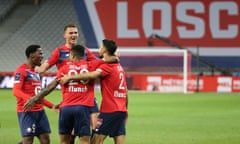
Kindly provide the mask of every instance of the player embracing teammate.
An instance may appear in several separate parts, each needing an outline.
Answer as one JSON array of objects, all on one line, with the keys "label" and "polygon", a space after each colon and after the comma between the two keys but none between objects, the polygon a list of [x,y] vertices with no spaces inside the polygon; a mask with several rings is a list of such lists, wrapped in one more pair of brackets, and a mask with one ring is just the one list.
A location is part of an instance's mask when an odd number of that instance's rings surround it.
[{"label": "player embracing teammate", "polygon": [[[109,136],[114,138],[115,143],[121,144],[125,144],[125,135],[126,133],[125,124],[127,116],[127,93],[126,78],[124,70],[116,59],[115,54],[117,47],[115,41],[104,39],[102,46],[99,50],[100,56],[102,56],[104,60],[98,60],[97,64],[86,64],[88,68],[83,75],[83,71],[79,72],[78,71],[85,67],[77,65],[78,61],[93,61],[97,60],[96,56],[91,53],[88,48],[78,45],[77,46],[78,34],[78,30],[76,26],[71,24],[65,26],[64,31],[64,36],[66,43],[58,48],[54,49],[49,59],[40,66],[35,68],[37,72],[41,73],[46,71],[54,65],[56,65],[58,69],[58,73],[57,78],[44,89],[34,97],[30,99],[25,105],[25,110],[29,110],[33,106],[39,103],[40,99],[50,93],[60,81],[62,88],[63,100],[60,106],[61,107],[59,121],[59,131],[61,143],[74,143],[74,141],[71,142],[69,131],[71,128],[76,130],[73,135],[80,136],[80,143],[89,143],[88,138],[89,132],[85,133],[87,127],[91,128],[85,123],[91,122],[94,133],[92,143],[97,144],[103,143],[104,139]],[[98,117],[98,107],[94,101],[94,90],[93,79],[95,79],[100,77],[102,99],[100,115]],[[74,119],[74,120],[79,120],[76,126],[72,120],[72,118],[68,119],[70,116],[65,114],[74,111],[82,112],[75,115],[86,115],[92,113],[90,119],[86,117],[79,119]],[[77,52],[71,49],[74,47],[81,47],[83,51],[81,54],[81,59],[76,60]],[[76,110],[70,109],[66,110],[66,106],[75,106],[76,104],[82,108]],[[79,125],[85,125],[85,130],[79,129]],[[64,125],[66,125],[66,121],[71,122],[67,127],[63,128]],[[76,68],[75,70],[70,72],[70,66]],[[108,60],[115,63],[104,63],[104,61]],[[64,71],[64,67],[68,67],[68,72]],[[90,91],[91,94],[83,94]],[[69,61],[69,54],[70,56],[71,61]],[[65,74],[63,78],[61,74]],[[64,115],[64,111],[67,111]]]},{"label": "player embracing teammate", "polygon": [[[86,73],[79,74],[71,76],[67,75],[60,79],[60,84],[64,84],[71,80],[89,80],[93,79],[100,78],[102,100],[100,108],[100,113],[94,133],[92,141],[93,144],[102,144],[107,136],[114,137],[114,144],[125,144],[126,127],[126,123],[128,107],[128,96],[127,91],[126,76],[124,71],[120,63],[116,63],[106,64],[106,63],[99,66],[95,71]],[[102,45],[99,50],[99,54],[105,59],[114,55],[117,49],[117,46],[115,42],[111,40],[106,39],[102,41]]]},{"label": "player embracing teammate", "polygon": [[[93,144],[101,144],[107,136],[113,137],[115,142],[119,144],[125,144],[125,139],[126,129],[125,127],[127,115],[127,109],[128,99],[125,73],[123,69],[119,63],[113,63],[109,64],[103,63],[99,63],[93,67],[93,63],[90,64],[85,61],[81,59],[80,53],[77,60],[76,58],[76,54],[82,47],[76,44],[71,50],[70,55],[70,59],[75,63],[66,65],[60,69],[57,75],[57,79],[52,82],[44,89],[34,97],[31,98],[25,106],[25,109],[28,109],[52,91],[57,85],[60,81],[62,87],[63,99],[61,106],[59,122],[60,122],[59,126],[60,135],[61,139],[61,143],[69,143],[69,138],[71,130],[74,128],[77,135],[80,136],[80,143],[88,143],[89,128],[88,130],[83,128],[89,127],[87,114],[89,112],[87,108],[93,104],[92,97],[93,99],[93,94],[87,95],[86,92],[91,92],[90,87],[85,85],[86,81],[93,80],[100,77],[102,98],[101,109],[96,128],[94,129],[94,133],[92,141]],[[113,57],[117,47],[112,40],[103,40],[103,47],[100,48],[100,55],[105,59],[110,59]],[[77,107],[83,108],[84,109],[73,110]],[[62,74],[65,76],[62,79]],[[88,72],[88,70],[92,71],[93,72]],[[94,72],[92,69],[96,69]],[[87,132],[82,134],[81,132]]]}]

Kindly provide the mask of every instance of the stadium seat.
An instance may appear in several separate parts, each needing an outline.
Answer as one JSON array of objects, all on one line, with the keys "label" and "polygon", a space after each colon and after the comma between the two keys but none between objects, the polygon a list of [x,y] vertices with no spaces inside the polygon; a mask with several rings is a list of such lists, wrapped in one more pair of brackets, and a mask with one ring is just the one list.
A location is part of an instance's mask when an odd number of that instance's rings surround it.
[{"label": "stadium seat", "polygon": [[[0,71],[4,72],[5,71],[14,71],[19,64],[25,61],[24,51],[27,46],[31,44],[40,44],[44,51],[45,60],[50,54],[53,49],[58,46],[64,44],[65,41],[63,37],[63,29],[65,25],[69,23],[73,23],[79,25],[78,19],[76,15],[75,10],[73,6],[72,1],[66,0],[62,1],[56,0],[47,0],[46,2],[42,3],[35,15],[30,18],[30,20],[26,21],[24,25],[17,30],[12,36],[8,38],[8,40],[1,44],[0,47],[1,52],[0,55],[1,59],[0,64]],[[79,40],[79,44],[85,44],[83,35],[80,30]],[[51,71],[55,71],[55,69],[51,69]],[[1,1],[9,1],[7,0],[0,0]]]}]

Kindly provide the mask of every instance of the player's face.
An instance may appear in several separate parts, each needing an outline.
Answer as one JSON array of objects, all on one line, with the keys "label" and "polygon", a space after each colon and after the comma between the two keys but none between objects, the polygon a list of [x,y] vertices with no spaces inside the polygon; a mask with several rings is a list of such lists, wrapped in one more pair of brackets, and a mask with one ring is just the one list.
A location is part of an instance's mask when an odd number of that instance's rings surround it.
[{"label": "player's face", "polygon": [[39,48],[36,52],[32,54],[31,59],[34,65],[39,66],[40,66],[43,59],[43,52],[41,48]]},{"label": "player's face", "polygon": [[99,49],[99,53],[100,57],[103,57],[103,55],[105,51],[105,50],[103,43]]},{"label": "player's face", "polygon": [[67,28],[64,34],[64,38],[66,39],[66,43],[70,45],[76,45],[77,44],[78,36],[78,29],[74,27],[71,27]]}]

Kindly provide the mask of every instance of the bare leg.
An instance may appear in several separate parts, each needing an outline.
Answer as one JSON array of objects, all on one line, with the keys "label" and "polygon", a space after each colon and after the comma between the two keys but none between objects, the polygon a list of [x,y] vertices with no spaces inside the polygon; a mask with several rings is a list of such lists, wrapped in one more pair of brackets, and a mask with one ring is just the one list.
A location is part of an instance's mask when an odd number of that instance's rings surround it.
[{"label": "bare leg", "polygon": [[74,130],[73,128],[70,138],[70,144],[74,144],[75,140]]},{"label": "bare leg", "polygon": [[80,137],[79,138],[80,144],[90,144],[90,136],[82,136]]},{"label": "bare leg", "polygon": [[92,129],[95,129],[96,127],[96,125],[99,113],[95,112],[97,113],[91,113],[90,116],[90,124]]},{"label": "bare leg", "polygon": [[118,136],[115,136],[114,139],[114,144],[125,144],[126,139],[125,136],[126,135],[122,135]]},{"label": "bare leg", "polygon": [[34,136],[25,136],[27,137],[23,137],[22,142],[24,144],[33,144]]},{"label": "bare leg", "polygon": [[66,135],[60,134],[60,144],[69,144],[70,142],[71,135]]},{"label": "bare leg", "polygon": [[50,144],[50,138],[48,133],[44,133],[46,134],[42,134],[38,136],[40,143],[41,144]]},{"label": "bare leg", "polygon": [[72,135],[70,137],[70,144],[74,144],[75,142],[75,137],[76,136]]},{"label": "bare leg", "polygon": [[104,141],[106,137],[105,135],[94,134],[92,139],[91,144],[103,144]]}]

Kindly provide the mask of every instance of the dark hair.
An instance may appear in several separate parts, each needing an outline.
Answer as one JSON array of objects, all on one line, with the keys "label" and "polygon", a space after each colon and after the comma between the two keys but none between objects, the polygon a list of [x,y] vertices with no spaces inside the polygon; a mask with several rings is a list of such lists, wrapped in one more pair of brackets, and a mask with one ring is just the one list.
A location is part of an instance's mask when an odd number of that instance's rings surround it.
[{"label": "dark hair", "polygon": [[107,50],[109,55],[114,55],[115,51],[117,50],[117,46],[115,42],[115,41],[107,39],[103,39],[105,40],[102,40],[103,44]]},{"label": "dark hair", "polygon": [[85,49],[84,46],[80,45],[74,45],[71,49],[70,51],[73,52],[74,55],[78,57],[84,57],[84,53]]},{"label": "dark hair", "polygon": [[64,33],[67,29],[68,28],[76,28],[78,27],[74,24],[67,24],[64,28]]},{"label": "dark hair", "polygon": [[27,47],[25,51],[25,54],[28,59],[31,53],[35,53],[40,47],[41,49],[40,45],[31,45]]}]

